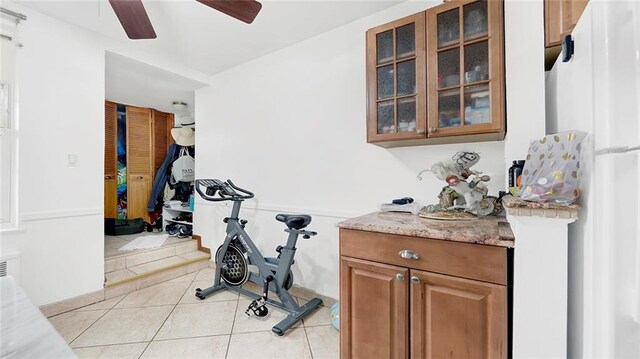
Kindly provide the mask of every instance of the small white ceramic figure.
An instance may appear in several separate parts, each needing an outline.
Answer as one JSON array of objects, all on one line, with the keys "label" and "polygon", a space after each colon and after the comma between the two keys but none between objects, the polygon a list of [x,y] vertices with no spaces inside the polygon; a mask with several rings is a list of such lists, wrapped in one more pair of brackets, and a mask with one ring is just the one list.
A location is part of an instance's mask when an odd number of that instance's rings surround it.
[{"label": "small white ceramic figure", "polygon": [[421,174],[428,171],[433,173],[437,178],[446,182],[448,184],[442,190],[439,196],[440,200],[440,204],[433,210],[448,211],[459,209],[478,215],[488,215],[493,211],[494,207],[493,202],[485,199],[489,190],[484,183],[489,181],[490,177],[470,168],[478,162],[480,158],[479,154],[472,152],[458,152],[449,160],[435,163],[430,169],[421,171],[418,175],[418,179],[422,180]]}]

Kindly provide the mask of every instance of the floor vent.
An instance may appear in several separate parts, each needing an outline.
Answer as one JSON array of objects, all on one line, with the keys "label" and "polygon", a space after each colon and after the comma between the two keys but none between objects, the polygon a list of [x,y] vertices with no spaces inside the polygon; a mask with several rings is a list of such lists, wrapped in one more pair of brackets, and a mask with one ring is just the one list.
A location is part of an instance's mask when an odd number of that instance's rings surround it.
[{"label": "floor vent", "polygon": [[0,277],[5,277],[7,274],[7,261],[4,261],[0,262]]}]

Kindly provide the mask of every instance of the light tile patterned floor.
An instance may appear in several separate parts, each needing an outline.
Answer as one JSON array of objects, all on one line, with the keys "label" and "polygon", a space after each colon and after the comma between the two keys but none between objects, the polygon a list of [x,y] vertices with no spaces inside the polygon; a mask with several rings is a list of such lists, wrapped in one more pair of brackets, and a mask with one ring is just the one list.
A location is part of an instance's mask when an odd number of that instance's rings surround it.
[{"label": "light tile patterned floor", "polygon": [[329,308],[321,307],[301,323],[280,337],[271,332],[271,327],[284,317],[285,313],[271,307],[268,315],[264,318],[248,317],[243,313],[249,303],[248,298],[232,292],[222,292],[201,301],[194,297],[195,288],[208,286],[212,282],[213,270],[208,268],[200,271],[119,297],[49,318],[51,322],[68,342],[80,358],[279,358],[307,358],[326,359],[339,357],[339,333],[331,326]]}]

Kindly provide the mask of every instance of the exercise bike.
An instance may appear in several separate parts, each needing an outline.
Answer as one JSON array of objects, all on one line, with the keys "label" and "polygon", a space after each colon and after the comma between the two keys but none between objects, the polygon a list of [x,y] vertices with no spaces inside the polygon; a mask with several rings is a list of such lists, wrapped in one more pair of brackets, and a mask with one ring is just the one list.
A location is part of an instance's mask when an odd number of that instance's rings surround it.
[{"label": "exercise bike", "polygon": [[[233,201],[231,216],[222,220],[227,224],[225,241],[216,251],[216,267],[213,286],[205,289],[196,288],[195,296],[201,300],[222,290],[232,290],[254,299],[245,311],[246,315],[266,316],[268,312],[267,304],[288,312],[288,316],[272,328],[273,333],[281,336],[290,328],[322,304],[322,299],[315,298],[300,307],[289,292],[294,280],[291,266],[294,262],[297,241],[299,234],[308,239],[318,233],[302,229],[311,222],[311,215],[278,214],[275,219],[287,225],[285,232],[289,233],[286,245],[276,247],[277,257],[264,257],[244,229],[248,220],[238,218],[242,201],[255,197],[252,192],[238,187],[230,180],[224,182],[217,179],[200,179],[195,181],[196,190],[203,199],[214,202],[223,201]],[[262,295],[251,292],[241,287],[248,280],[262,287]],[[279,301],[269,298],[269,292],[275,293]]]}]

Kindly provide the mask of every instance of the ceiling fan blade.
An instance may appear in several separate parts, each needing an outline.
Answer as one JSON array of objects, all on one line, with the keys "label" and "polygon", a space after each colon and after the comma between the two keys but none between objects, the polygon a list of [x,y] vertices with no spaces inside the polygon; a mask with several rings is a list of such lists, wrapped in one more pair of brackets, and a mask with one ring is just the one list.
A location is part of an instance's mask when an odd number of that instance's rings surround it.
[{"label": "ceiling fan blade", "polygon": [[153,39],[157,37],[152,25],[146,12],[141,0],[108,0],[112,7],[127,35],[131,39]]},{"label": "ceiling fan blade", "polygon": [[248,24],[252,23],[262,8],[262,4],[260,2],[253,0],[196,0],[199,2]]}]

